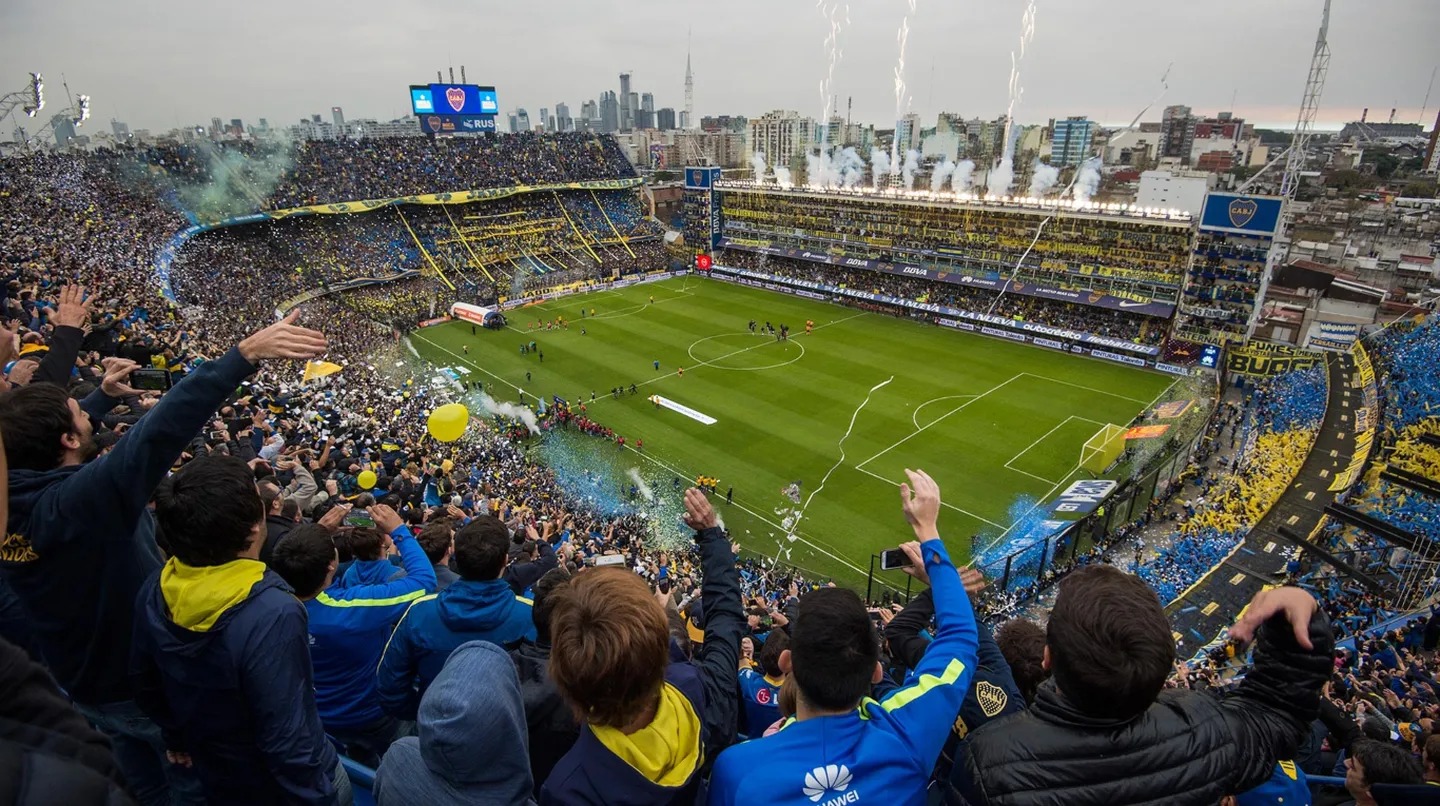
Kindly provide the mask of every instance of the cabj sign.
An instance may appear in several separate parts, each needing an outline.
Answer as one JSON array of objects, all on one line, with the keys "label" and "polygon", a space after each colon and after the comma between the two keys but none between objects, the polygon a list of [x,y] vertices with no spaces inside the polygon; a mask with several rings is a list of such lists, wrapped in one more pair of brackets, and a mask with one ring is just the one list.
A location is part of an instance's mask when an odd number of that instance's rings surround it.
[{"label": "cabj sign", "polygon": [[1272,239],[1279,227],[1283,201],[1280,197],[1262,196],[1245,196],[1228,193],[1209,193],[1206,197],[1199,227],[1204,231],[1233,233]]}]

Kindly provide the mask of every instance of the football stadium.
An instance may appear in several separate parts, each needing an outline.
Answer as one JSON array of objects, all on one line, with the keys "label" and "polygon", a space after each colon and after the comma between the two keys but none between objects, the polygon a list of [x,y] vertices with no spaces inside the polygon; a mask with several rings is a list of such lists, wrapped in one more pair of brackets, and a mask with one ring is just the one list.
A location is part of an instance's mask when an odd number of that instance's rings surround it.
[{"label": "football stadium", "polygon": [[[616,133],[558,127],[498,134],[496,88],[465,83],[410,85],[413,135],[300,138],[195,136],[110,146],[0,150],[0,268],[5,274],[0,423],[7,469],[0,579],[0,683],[15,693],[0,725],[0,754],[23,803],[859,803],[863,799],[909,804],[1434,802],[1440,779],[1440,602],[1440,318],[1410,302],[1297,344],[1256,335],[1285,269],[1291,197],[1207,188],[1195,213],[1097,195],[1099,157],[1077,160],[1026,196],[988,188],[951,162],[816,142],[786,166],[724,168],[699,153],[665,180]],[[0,120],[43,107],[41,75],[0,100]]]}]

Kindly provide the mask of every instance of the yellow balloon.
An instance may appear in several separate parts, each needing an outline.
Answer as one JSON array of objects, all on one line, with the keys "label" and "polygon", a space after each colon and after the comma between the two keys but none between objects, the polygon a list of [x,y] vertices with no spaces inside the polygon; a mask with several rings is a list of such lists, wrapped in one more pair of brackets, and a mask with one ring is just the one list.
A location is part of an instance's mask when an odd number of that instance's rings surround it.
[{"label": "yellow balloon", "polygon": [[367,407],[366,412],[367,414],[372,415],[373,415],[375,411],[373,407]]},{"label": "yellow balloon", "polygon": [[402,415],[402,410],[398,408],[394,410],[394,416],[398,417]]},{"label": "yellow balloon", "polygon": [[377,479],[374,472],[368,469],[360,472],[357,477],[358,484],[362,489],[369,490],[375,486]]},{"label": "yellow balloon", "polygon": [[427,428],[431,436],[441,442],[451,442],[457,440],[464,434],[468,421],[468,411],[464,405],[457,403],[452,403],[440,407],[431,412],[427,421]]}]

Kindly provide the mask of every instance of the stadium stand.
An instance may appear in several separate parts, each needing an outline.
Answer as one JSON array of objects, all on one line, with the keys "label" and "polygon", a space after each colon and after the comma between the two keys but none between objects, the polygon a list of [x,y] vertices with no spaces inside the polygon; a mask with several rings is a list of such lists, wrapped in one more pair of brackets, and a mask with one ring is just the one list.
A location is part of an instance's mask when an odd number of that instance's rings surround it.
[{"label": "stadium stand", "polygon": [[[641,519],[600,506],[602,493],[571,488],[527,446],[557,432],[607,445],[616,435],[577,406],[550,405],[531,427],[512,417],[475,423],[476,438],[448,445],[428,439],[423,415],[445,388],[388,368],[397,338],[467,287],[475,300],[519,296],[665,266],[667,255],[634,196],[619,188],[556,189],[473,201],[244,222],[178,236],[199,221],[263,210],[450,191],[634,178],[613,140],[583,135],[522,135],[514,138],[313,143],[293,150],[202,146],[0,159],[5,323],[0,425],[7,465],[7,531],[0,557],[0,679],[8,692],[0,738],[8,767],[0,791],[52,793],[65,802],[349,802],[476,797],[498,802],[698,802],[853,803],[859,796],[921,804],[932,778],[975,803],[1045,803],[1061,790],[1095,803],[1150,801],[1201,805],[1285,779],[1290,761],[1309,774],[1335,770],[1315,735],[1352,760],[1351,795],[1423,785],[1437,705],[1433,648],[1440,624],[1428,610],[1392,630],[1385,609],[1324,578],[1259,594],[1231,635],[1255,643],[1252,657],[1219,645],[1204,662],[1179,666],[1161,602],[1215,562],[1290,484],[1326,403],[1324,375],[1299,371],[1262,385],[1239,408],[1243,449],[1137,578],[1095,561],[1062,576],[1047,633],[1031,624],[1029,643],[978,619],[970,601],[984,580],[957,572],[939,536],[942,491],[923,472],[909,476],[901,513],[917,539],[905,546],[929,611],[873,603],[795,568],[738,557],[700,490],[685,492],[685,519],[697,541],[683,550],[652,546]],[[469,643],[431,672],[412,739],[391,721],[359,739],[319,707],[307,612],[335,610],[333,661],[364,670],[378,646],[364,607],[392,607],[393,566],[364,552],[392,544],[413,561],[405,595],[431,601],[454,638],[495,613],[532,638],[502,646],[539,675],[511,681],[503,653]],[[1179,282],[1190,230],[1166,223],[1076,217],[1044,243],[1024,276],[1157,295]],[[936,210],[911,236],[843,200],[800,222],[800,205],[754,198],[748,222],[884,240],[876,249],[923,251],[968,215],[962,266],[1008,265],[1027,220],[1002,211]],[[1434,325],[1432,321],[1376,339],[1395,468],[1431,478]],[[1006,298],[995,310],[1151,345],[1145,317],[1040,300]],[[986,298],[916,280],[771,259],[766,269],[881,289],[900,297],[986,304]],[[1435,509],[1381,487],[1349,499],[1398,527],[1428,529]],[[772,737],[738,743],[743,691],[777,700],[782,720]],[[1135,744],[1122,771],[1090,763],[1120,725]],[[388,746],[376,771],[357,765],[339,735]],[[130,385],[138,367],[167,368],[179,382],[164,393]],[[875,627],[906,616],[917,626],[904,657]],[[303,384],[293,363],[323,354],[344,372]],[[1352,633],[1379,625],[1335,661],[1331,617]],[[274,321],[277,308],[305,293],[304,319]],[[377,705],[368,672],[356,680],[355,708]],[[532,771],[538,735],[554,766],[542,779]],[[980,730],[956,715],[1011,710]],[[503,777],[475,768],[473,750],[480,741]],[[461,679],[497,676],[470,700]],[[199,187],[217,189],[209,207],[186,205]],[[460,579],[437,589],[450,555]],[[438,573],[419,573],[417,544]],[[446,720],[456,707],[484,725]],[[271,538],[279,558],[255,559]],[[1049,682],[1037,656],[1050,648]],[[346,520],[363,509],[373,527]]]}]

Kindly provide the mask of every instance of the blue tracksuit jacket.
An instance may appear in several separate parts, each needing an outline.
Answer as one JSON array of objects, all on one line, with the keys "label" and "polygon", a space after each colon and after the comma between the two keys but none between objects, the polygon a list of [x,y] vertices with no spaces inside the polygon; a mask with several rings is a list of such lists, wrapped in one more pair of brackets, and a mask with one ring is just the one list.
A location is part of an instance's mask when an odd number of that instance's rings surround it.
[{"label": "blue tracksuit jacket", "polygon": [[719,756],[713,772],[707,801],[710,805],[759,803],[827,806],[852,803],[923,804],[930,775],[970,685],[977,661],[978,632],[970,602],[940,539],[923,542],[920,548],[931,580],[938,628],[910,683],[877,701],[866,699],[853,713],[788,722],[777,734],[731,747]]}]

